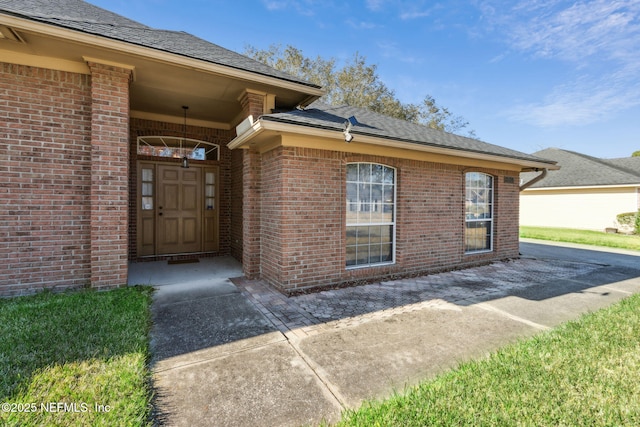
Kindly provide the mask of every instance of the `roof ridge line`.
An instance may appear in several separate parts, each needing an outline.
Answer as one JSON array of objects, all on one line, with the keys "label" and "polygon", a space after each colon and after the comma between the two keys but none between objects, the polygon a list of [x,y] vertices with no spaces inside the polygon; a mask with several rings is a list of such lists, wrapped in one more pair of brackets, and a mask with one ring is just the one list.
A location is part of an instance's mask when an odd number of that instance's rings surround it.
[{"label": "roof ridge line", "polygon": [[[148,26],[144,24],[140,23],[136,26],[132,25],[125,25],[113,22],[105,22],[100,20],[84,19],[77,19],[69,17],[60,16],[52,15],[35,14],[33,15],[20,15],[25,17],[34,19],[43,20],[55,19],[55,20],[72,22],[94,24],[109,25],[109,26],[125,28],[131,28],[153,30],[161,30],[156,28]],[[136,23],[137,21],[128,20]],[[166,30],[169,31],[176,31],[172,30]],[[124,17],[122,18],[128,19]]]},{"label": "roof ridge line", "polygon": [[600,158],[577,152],[573,152],[569,150],[564,150],[570,152],[571,152],[579,156],[595,162],[602,165],[616,170],[620,172],[628,174],[636,177],[640,177],[639,173],[631,169],[627,169],[609,161],[609,159]]}]

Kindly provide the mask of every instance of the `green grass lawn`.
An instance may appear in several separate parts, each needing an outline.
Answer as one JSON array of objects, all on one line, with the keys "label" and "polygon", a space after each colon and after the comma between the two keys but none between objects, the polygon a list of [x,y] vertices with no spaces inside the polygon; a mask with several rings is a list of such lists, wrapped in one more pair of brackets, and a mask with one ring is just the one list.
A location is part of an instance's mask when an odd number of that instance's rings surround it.
[{"label": "green grass lawn", "polygon": [[522,342],[501,349],[486,359],[463,364],[458,368],[382,402],[365,403],[359,410],[345,412],[339,426],[634,426],[640,425],[640,295],[634,295],[609,308],[593,313]]},{"label": "green grass lawn", "polygon": [[57,294],[47,292],[32,296],[0,300],[0,403],[4,403],[0,412],[0,426],[141,426],[150,425],[151,399],[150,374],[147,368],[149,356],[149,341],[151,288],[131,287],[105,292],[88,291]]},{"label": "green grass lawn", "polygon": [[559,228],[546,228],[540,227],[520,226],[520,237],[563,242],[568,242],[625,249],[640,250],[640,235],[633,235],[613,234],[596,231]]}]

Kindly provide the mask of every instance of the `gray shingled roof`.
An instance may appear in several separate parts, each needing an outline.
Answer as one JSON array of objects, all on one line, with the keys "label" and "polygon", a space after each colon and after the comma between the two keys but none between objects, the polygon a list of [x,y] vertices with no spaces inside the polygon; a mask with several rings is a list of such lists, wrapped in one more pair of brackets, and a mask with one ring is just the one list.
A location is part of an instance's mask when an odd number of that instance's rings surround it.
[{"label": "gray shingled roof", "polygon": [[479,140],[449,133],[402,120],[393,118],[361,108],[346,106],[331,106],[316,100],[303,110],[296,110],[260,116],[262,120],[286,123],[331,130],[342,131],[345,119],[353,115],[358,123],[353,127],[351,132],[357,141],[358,135],[364,135],[423,145],[470,152],[495,155],[509,158],[548,163],[553,164],[553,162],[514,150],[483,142]]},{"label": "gray shingled roof", "polygon": [[229,50],[184,32],[155,29],[93,5],[81,0],[0,0],[0,12],[32,20],[107,38],[154,49],[267,76],[316,88],[320,87],[270,67],[256,60]]},{"label": "gray shingled roof", "polygon": [[[640,186],[640,157],[634,157],[618,159],[602,159],[571,151],[554,148],[550,148],[534,153],[535,156],[555,161],[560,166],[560,170],[554,171],[549,171],[545,178],[534,184],[529,188],[539,188],[585,186],[624,185],[635,184]],[[537,175],[536,173],[521,173],[522,182],[527,182]]]}]

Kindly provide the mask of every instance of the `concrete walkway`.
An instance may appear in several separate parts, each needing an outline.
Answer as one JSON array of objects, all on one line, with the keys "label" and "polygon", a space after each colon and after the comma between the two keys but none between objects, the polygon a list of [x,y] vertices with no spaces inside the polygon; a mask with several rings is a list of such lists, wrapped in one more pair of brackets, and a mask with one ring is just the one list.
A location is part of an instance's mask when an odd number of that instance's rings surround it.
[{"label": "concrete walkway", "polygon": [[158,423],[173,426],[288,426],[315,425],[322,420],[337,421],[343,408],[356,408],[363,400],[381,398],[453,367],[462,361],[484,356],[505,344],[528,337],[586,313],[609,305],[640,290],[640,253],[615,254],[587,249],[542,245],[530,242],[521,244],[523,259],[459,271],[287,298],[271,289],[263,282],[240,279],[158,286],[153,305],[152,351]]}]

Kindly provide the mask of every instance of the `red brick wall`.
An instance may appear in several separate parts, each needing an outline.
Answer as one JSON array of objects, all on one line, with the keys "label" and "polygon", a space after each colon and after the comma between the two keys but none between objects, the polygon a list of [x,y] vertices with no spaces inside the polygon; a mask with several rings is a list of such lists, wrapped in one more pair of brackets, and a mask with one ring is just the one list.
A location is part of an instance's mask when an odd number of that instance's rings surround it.
[{"label": "red brick wall", "polygon": [[[260,270],[261,260],[260,256],[262,239],[261,238],[262,231],[260,219],[261,219],[261,194],[263,187],[261,176],[261,157],[259,153],[249,150],[244,150],[243,155],[242,184],[243,188],[242,197],[242,205],[243,213],[242,224],[243,248],[242,257],[243,271],[247,278],[257,278],[260,274]],[[272,185],[266,181],[265,186]]]},{"label": "red brick wall", "polygon": [[237,260],[242,261],[243,255],[243,176],[243,156],[244,150],[236,150],[231,152],[230,176],[230,254]]},{"label": "red brick wall", "polygon": [[131,74],[130,70],[97,63],[88,62],[91,72],[91,91],[92,99],[91,122],[91,232],[91,286],[98,288],[106,288],[126,285],[128,269],[128,237],[128,182],[129,160],[129,86]]},{"label": "red brick wall", "polygon": [[[297,148],[282,147],[263,154],[261,160],[261,201],[260,222],[262,241],[260,256],[260,272],[263,278],[284,292],[294,292],[305,288],[424,273],[454,268],[518,256],[518,173],[487,169],[480,170],[496,176],[494,223],[494,252],[466,256],[463,245],[464,221],[464,172],[468,170],[461,166]],[[345,207],[346,163],[365,162],[380,163],[397,169],[396,264],[352,269],[345,269]],[[514,177],[514,183],[504,183],[504,176]],[[249,257],[245,244],[245,258]]]},{"label": "red brick wall", "polygon": [[59,288],[83,286],[89,284],[91,271],[90,248],[91,133],[91,106],[90,77],[85,75],[0,63],[0,192],[0,295],[16,295],[28,293],[44,288]]},{"label": "red brick wall", "polygon": [[344,259],[342,244],[343,226],[343,193],[341,173],[343,169],[339,153],[308,149],[282,148],[268,152],[263,156],[262,169],[263,186],[261,219],[262,235],[262,275],[267,281],[284,290],[294,288],[307,283],[318,285],[330,284],[340,280],[342,268],[337,268]]},{"label": "red brick wall", "polygon": [[252,115],[255,120],[264,113],[264,95],[250,92],[244,92],[241,96],[239,100],[244,112],[244,115],[247,116]]}]

